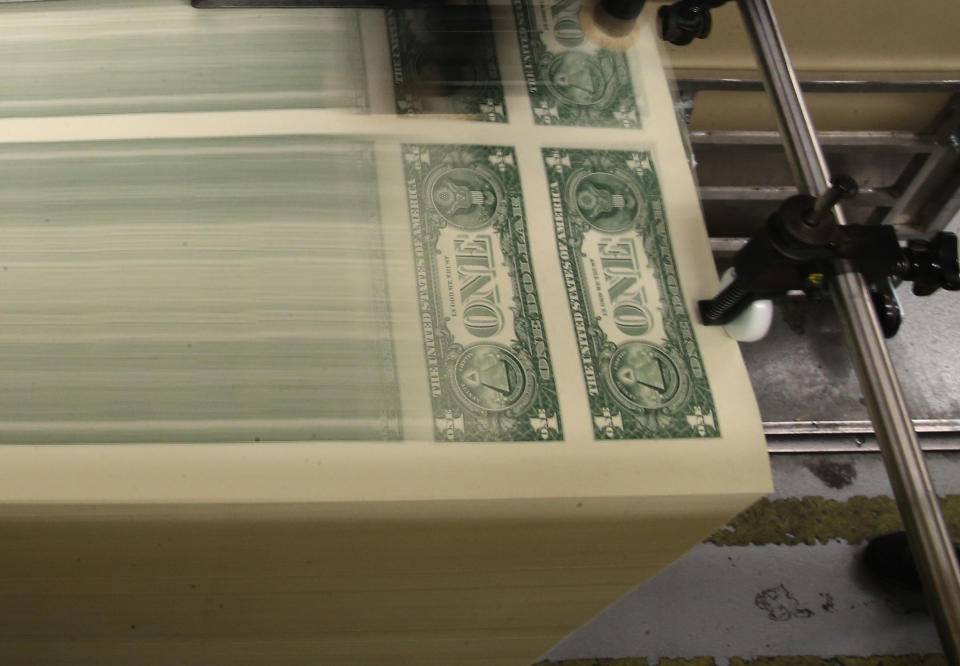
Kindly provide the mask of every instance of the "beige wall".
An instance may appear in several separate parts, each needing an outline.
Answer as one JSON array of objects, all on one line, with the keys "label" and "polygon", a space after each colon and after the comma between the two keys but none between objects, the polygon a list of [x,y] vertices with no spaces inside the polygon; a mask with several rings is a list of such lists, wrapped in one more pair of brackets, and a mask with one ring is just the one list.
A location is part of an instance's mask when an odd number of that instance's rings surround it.
[{"label": "beige wall", "polygon": [[[908,4],[886,0],[774,0],[774,6],[788,47],[797,71],[835,71],[851,73],[884,71],[934,72],[945,78],[960,78],[960,40],[956,34],[960,21],[960,3],[953,0],[929,0]],[[938,93],[906,94],[887,93],[844,95],[820,93],[807,96],[816,127],[823,130],[867,129],[886,130],[923,130],[928,126],[949,95]],[[736,4],[730,3],[713,12],[714,28],[710,38],[684,47],[666,47],[675,69],[756,69],[756,65]],[[695,129],[774,129],[775,122],[763,94],[706,92],[697,97],[692,124]]]},{"label": "beige wall", "polygon": [[[928,0],[906,3],[901,0],[774,0],[773,4],[796,67],[802,70],[826,70],[851,69],[859,71],[897,70],[910,71],[929,70],[960,73],[960,40],[956,31],[960,21],[960,4],[954,0]],[[714,30],[710,38],[684,48],[668,47],[676,66],[705,68],[716,67],[749,68],[755,65],[737,7],[732,2],[713,12]]]}]

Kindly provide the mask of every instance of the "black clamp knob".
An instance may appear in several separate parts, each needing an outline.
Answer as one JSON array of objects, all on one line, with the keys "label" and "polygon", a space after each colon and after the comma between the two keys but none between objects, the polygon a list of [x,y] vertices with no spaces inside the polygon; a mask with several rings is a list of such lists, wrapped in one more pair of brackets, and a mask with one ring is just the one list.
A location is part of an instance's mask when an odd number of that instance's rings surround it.
[{"label": "black clamp knob", "polygon": [[[720,6],[729,0],[677,0],[671,4],[661,6],[657,13],[658,33],[663,40],[678,46],[684,46],[696,39],[704,39],[710,34],[712,23],[711,10]],[[603,14],[619,21],[633,22],[639,15],[647,0],[599,0],[599,9]]]},{"label": "black clamp knob", "polygon": [[669,43],[679,46],[687,45],[697,38],[704,39],[709,35],[712,25],[712,20],[710,10],[722,5],[726,0],[679,0],[673,4],[661,6],[658,11],[658,30],[661,38]]},{"label": "black clamp knob", "polygon": [[631,21],[637,18],[641,12],[647,0],[601,0],[600,5],[601,9],[613,18],[625,21]]},{"label": "black clamp knob", "polygon": [[886,337],[892,337],[900,326],[902,314],[892,280],[913,280],[913,294],[926,296],[941,288],[952,291],[960,291],[960,270],[957,235],[942,231],[928,241],[913,240],[901,248],[894,228],[888,225],[839,225],[831,210],[839,201],[857,195],[857,184],[849,176],[836,176],[832,182],[832,187],[816,199],[808,195],[797,195],[786,199],[766,223],[734,257],[735,280],[714,298],[699,302],[701,320],[706,325],[725,324],[739,315],[753,300],[779,296],[791,290],[817,291],[825,287],[824,279],[840,271],[859,272],[870,286],[875,307]]},{"label": "black clamp knob", "polygon": [[904,252],[905,258],[904,269],[901,274],[902,279],[913,281],[912,291],[915,295],[922,296],[930,295],[940,288],[950,291],[960,291],[960,262],[958,262],[958,240],[955,234],[948,232],[939,232],[931,241],[909,240]]}]

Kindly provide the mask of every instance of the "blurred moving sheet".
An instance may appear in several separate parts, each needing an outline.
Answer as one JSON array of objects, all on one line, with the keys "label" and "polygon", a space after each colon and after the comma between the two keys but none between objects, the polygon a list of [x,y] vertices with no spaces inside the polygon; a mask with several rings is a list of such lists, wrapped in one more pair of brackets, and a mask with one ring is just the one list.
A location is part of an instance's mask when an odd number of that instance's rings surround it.
[{"label": "blurred moving sheet", "polygon": [[0,342],[2,441],[50,443],[211,441],[398,440],[400,401],[392,349],[390,317],[373,145],[308,137],[118,141],[19,145],[0,150],[4,212],[1,220],[6,309]]},{"label": "blurred moving sheet", "polygon": [[[192,643],[209,635],[257,636],[275,646],[302,629],[299,653],[363,664],[402,654],[421,663],[514,663],[531,658],[630,587],[653,574],[771,486],[759,414],[737,345],[721,329],[702,327],[691,313],[718,285],[691,172],[650,22],[627,54],[599,50],[582,36],[577,3],[516,0],[514,6],[471,7],[477,21],[440,23],[419,11],[243,10],[196,11],[181,3],[71,2],[0,8],[0,29],[14,65],[0,66],[0,85],[11,76],[0,122],[0,318],[0,508],[16,516],[38,511],[37,503],[123,507],[185,519],[171,504],[241,504],[254,513],[296,502],[315,527],[286,537],[293,555],[273,574],[253,566],[257,549],[180,571],[191,550],[175,536],[156,565],[167,576],[201,575],[217,579],[221,595],[242,594],[253,570],[270,598],[274,576],[301,575],[341,590],[366,590],[364,600],[347,601],[329,634],[315,633],[316,589],[286,594],[268,620],[226,613],[183,624],[181,599],[164,587],[141,599],[122,575],[97,588],[83,566],[64,574],[82,601],[110,611],[68,613],[84,621],[64,629],[55,614],[0,610],[16,641],[5,643],[11,655],[71,645],[71,631],[112,638],[112,597],[136,610],[149,603],[166,654],[244,655],[239,642]],[[10,580],[33,580],[32,562],[11,554]],[[39,531],[32,552],[69,551],[62,535],[47,540]],[[412,588],[376,578],[375,566],[394,568],[396,580],[421,580]],[[136,656],[138,645],[125,642],[115,655]],[[55,606],[56,593],[23,595]]]},{"label": "blurred moving sheet", "polygon": [[[517,0],[511,6],[474,4],[446,10],[195,10],[173,2],[28,3],[0,10],[0,26],[28,47],[5,73],[24,83],[22,96],[60,114],[86,109],[89,101],[139,113],[10,118],[0,122],[3,217],[6,312],[4,372],[18,380],[0,389],[5,415],[0,438],[12,443],[359,440],[510,441],[724,439],[754,406],[734,344],[718,330],[698,327],[688,306],[714,291],[715,276],[657,47],[646,34],[628,54],[601,50],[583,36],[577,3]],[[210,99],[226,105],[242,89],[245,99],[289,104],[312,96],[314,109],[208,111]],[[59,88],[62,66],[70,62],[88,78],[82,86]],[[232,92],[195,94],[210,69]],[[263,88],[279,70],[286,71],[287,92]],[[321,51],[300,46],[326,42],[329,34],[346,42]],[[322,108],[319,100],[348,98],[366,103]],[[710,371],[711,358],[735,360],[736,368]],[[167,113],[164,100],[174,100],[190,113]],[[730,408],[718,404],[725,392],[737,395]],[[340,74],[359,71],[349,86]],[[350,88],[348,97],[323,97]]]},{"label": "blurred moving sheet", "polygon": [[65,2],[12,3],[0,6],[0,57],[5,65],[0,69],[1,117],[282,108],[366,108],[363,59],[356,57],[359,40],[358,12],[343,10],[312,10],[200,11],[179,0],[69,0]]}]

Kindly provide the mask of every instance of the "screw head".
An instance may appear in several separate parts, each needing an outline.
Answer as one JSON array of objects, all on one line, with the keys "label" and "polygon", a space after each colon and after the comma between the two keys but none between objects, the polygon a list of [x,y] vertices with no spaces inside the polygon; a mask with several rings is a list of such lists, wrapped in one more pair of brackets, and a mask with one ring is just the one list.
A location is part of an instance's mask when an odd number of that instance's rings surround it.
[{"label": "screw head", "polygon": [[831,184],[841,199],[848,199],[857,195],[858,191],[858,184],[851,176],[843,174],[835,175],[831,180]]},{"label": "screw head", "polygon": [[947,137],[947,144],[956,152],[960,152],[960,134],[954,132]]}]

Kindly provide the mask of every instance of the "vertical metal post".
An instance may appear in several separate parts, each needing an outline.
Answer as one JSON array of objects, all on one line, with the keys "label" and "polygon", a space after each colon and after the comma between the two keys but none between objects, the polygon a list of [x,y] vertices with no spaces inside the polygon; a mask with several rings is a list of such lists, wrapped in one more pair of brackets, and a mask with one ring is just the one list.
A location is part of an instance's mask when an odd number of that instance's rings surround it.
[{"label": "vertical metal post", "polygon": [[[960,664],[960,573],[952,543],[913,428],[902,391],[882,336],[867,288],[861,276],[838,265],[837,274],[831,284],[832,295],[872,421],[928,601],[949,663]],[[788,157],[799,189],[816,196],[828,189],[829,173],[769,0],[737,0],[763,74],[765,85],[775,109]],[[837,222],[846,224],[842,209],[834,207]]]}]

